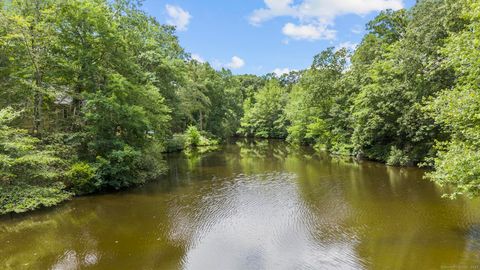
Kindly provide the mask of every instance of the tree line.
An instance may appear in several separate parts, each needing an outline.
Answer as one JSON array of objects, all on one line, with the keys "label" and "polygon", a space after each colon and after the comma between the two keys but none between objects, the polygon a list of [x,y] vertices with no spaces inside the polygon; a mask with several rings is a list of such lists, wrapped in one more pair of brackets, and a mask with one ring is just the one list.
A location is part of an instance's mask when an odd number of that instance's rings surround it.
[{"label": "tree line", "polygon": [[187,146],[210,144],[235,134],[241,117],[243,96],[256,89],[249,86],[257,84],[259,79],[254,76],[233,76],[229,70],[216,71],[208,64],[192,60],[179,44],[174,27],[161,24],[142,10],[137,0],[1,0],[0,6],[0,213],[25,211],[41,206],[53,205],[76,194],[84,194],[111,189],[119,189],[142,183],[149,179],[155,179],[166,170],[161,153],[182,149]]},{"label": "tree line", "polygon": [[425,176],[442,185],[451,187],[451,197],[461,194],[477,197],[480,190],[480,2],[471,0],[421,0],[410,10],[384,11],[366,25],[367,32],[354,52],[343,49],[329,48],[314,57],[311,67],[270,81],[244,103],[244,113],[239,131],[242,135],[269,138],[284,138],[292,143],[313,145],[336,154],[351,155],[397,166],[419,165],[434,169]]},{"label": "tree line", "polygon": [[479,82],[480,78],[479,29],[480,4],[472,0],[421,0],[410,10],[384,11],[367,25],[367,33],[355,51],[330,48],[315,56],[310,68],[279,76],[233,75],[228,69],[215,70],[209,64],[196,61],[180,46],[173,27],[161,24],[142,10],[137,0],[1,0],[0,9],[0,213],[17,212],[55,204],[72,196],[106,190],[124,188],[158,178],[166,169],[162,161],[162,153],[191,146],[212,144],[232,136],[244,136],[285,139],[294,144],[308,144],[339,154],[352,155],[397,165],[423,165],[435,168],[427,176],[438,183],[453,186],[452,196],[460,194],[477,195],[480,188],[479,117],[480,113]]}]

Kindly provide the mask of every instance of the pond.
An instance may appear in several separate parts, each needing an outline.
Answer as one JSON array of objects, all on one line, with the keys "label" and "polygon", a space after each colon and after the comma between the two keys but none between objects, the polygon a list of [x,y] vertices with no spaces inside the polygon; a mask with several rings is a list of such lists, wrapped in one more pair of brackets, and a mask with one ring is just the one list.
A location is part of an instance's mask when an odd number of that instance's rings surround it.
[{"label": "pond", "polygon": [[222,269],[480,269],[480,200],[459,199],[454,201],[441,198],[442,190],[423,178],[424,171],[417,168],[397,168],[371,162],[355,162],[347,158],[335,158],[308,148],[293,147],[278,141],[253,141],[241,140],[204,154],[170,154],[165,159],[170,172],[162,179],[128,191],[75,198],[57,207],[0,219],[0,269]]}]

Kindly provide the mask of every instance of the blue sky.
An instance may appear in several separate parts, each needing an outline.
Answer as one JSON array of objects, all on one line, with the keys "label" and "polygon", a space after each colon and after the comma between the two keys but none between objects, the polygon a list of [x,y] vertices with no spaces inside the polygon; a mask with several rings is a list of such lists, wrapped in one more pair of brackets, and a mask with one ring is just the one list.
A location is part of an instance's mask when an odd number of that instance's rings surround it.
[{"label": "blue sky", "polygon": [[228,67],[236,74],[264,74],[275,71],[279,72],[297,69],[304,69],[310,65],[314,55],[331,46],[338,47],[342,46],[351,47],[360,42],[364,32],[364,25],[384,8],[398,9],[402,7],[410,8],[416,0],[210,0],[206,1],[192,0],[146,0],[143,5],[143,9],[163,23],[176,25],[181,45],[196,58],[208,62],[215,68]]}]

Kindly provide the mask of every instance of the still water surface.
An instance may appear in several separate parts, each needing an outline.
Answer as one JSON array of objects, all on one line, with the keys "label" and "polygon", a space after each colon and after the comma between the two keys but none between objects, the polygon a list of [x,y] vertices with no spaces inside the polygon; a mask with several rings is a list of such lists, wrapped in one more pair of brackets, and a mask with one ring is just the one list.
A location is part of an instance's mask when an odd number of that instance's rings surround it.
[{"label": "still water surface", "polygon": [[480,269],[480,201],[463,199],[452,201],[440,198],[442,190],[422,178],[423,171],[415,168],[395,168],[368,162],[358,163],[317,153],[307,148],[293,148],[281,142],[267,141],[240,141],[204,155],[171,154],[167,158],[169,172],[165,179],[125,192],[77,198],[58,207],[20,216],[0,218],[0,269],[198,269],[202,270],[271,269]]}]

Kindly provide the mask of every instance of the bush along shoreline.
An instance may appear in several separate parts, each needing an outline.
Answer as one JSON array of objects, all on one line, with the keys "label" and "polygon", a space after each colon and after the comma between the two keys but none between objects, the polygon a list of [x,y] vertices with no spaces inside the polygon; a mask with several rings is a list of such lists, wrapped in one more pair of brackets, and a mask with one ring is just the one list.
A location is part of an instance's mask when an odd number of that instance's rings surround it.
[{"label": "bush along shoreline", "polygon": [[[8,108],[0,111],[0,157],[2,186],[0,184],[0,215],[11,213],[21,213],[44,207],[54,206],[73,197],[111,190],[117,190],[139,185],[149,180],[159,179],[167,168],[157,167],[155,173],[152,173],[152,167],[148,165],[142,171],[140,166],[136,168],[138,172],[137,176],[142,178],[136,181],[128,179],[116,179],[117,185],[104,185],[102,180],[112,167],[112,163],[104,164],[100,163],[92,165],[82,161],[78,161],[74,157],[66,158],[64,146],[58,142],[54,144],[39,140],[29,135],[26,130],[14,129],[7,125],[19,115],[12,110]],[[164,153],[184,151],[188,155],[194,151],[201,153],[214,150],[220,144],[218,140],[208,138],[208,134],[201,132],[194,126],[189,126],[184,134],[175,134],[166,148],[156,149]],[[135,160],[126,155],[122,155],[120,161],[129,163],[129,166],[135,166]]]}]

